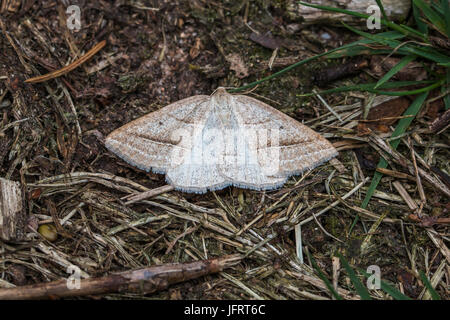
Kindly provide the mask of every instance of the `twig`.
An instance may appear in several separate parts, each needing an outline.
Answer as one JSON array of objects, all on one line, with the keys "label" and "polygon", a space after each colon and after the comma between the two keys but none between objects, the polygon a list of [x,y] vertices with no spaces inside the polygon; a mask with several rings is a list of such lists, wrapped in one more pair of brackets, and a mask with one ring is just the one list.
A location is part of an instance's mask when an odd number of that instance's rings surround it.
[{"label": "twig", "polygon": [[[334,256],[332,258],[332,281],[333,287],[336,291],[338,288],[338,282],[340,271],[340,261],[338,257]],[[335,298],[333,295],[333,300],[335,300]]]},{"label": "twig", "polygon": [[126,196],[125,198],[129,199],[128,200],[125,204],[127,205],[143,200],[159,195],[165,193],[169,192],[174,190],[174,187],[169,185],[165,185],[160,187],[143,192],[136,195],[137,194]]},{"label": "twig", "polygon": [[13,299],[11,300],[26,299],[40,299],[95,295],[116,292],[137,292],[143,294],[147,294],[166,289],[169,285],[197,278],[206,275],[219,272],[238,263],[241,259],[239,255],[230,255],[219,258],[198,261],[182,264],[168,264],[155,266],[113,274],[105,277],[84,279],[80,280],[79,288],[71,288],[68,284],[68,280],[61,280],[18,287],[5,289],[0,289],[0,300]]},{"label": "twig", "polygon": [[410,137],[408,137],[408,145],[410,146],[411,152],[412,161],[413,163],[416,182],[418,189],[421,201],[421,202],[417,213],[420,217],[423,206],[426,204],[426,198],[424,190],[422,185],[420,176],[418,172],[418,169],[416,160],[415,153]]},{"label": "twig", "polygon": [[403,186],[399,181],[395,181],[394,180],[393,185],[398,192],[404,200],[410,209],[414,211],[418,209],[417,203],[413,200],[409,194]]},{"label": "twig", "polygon": [[388,169],[379,167],[381,168],[377,168],[376,171],[382,173],[382,174],[391,176],[396,178],[403,179],[408,179],[412,181],[415,181],[415,178],[412,176],[408,174],[401,172]]},{"label": "twig", "polygon": [[311,91],[317,96],[322,103],[342,124],[343,120],[341,118],[334,110],[320,95],[316,90]]},{"label": "twig", "polygon": [[447,126],[450,122],[450,109],[449,109],[442,114],[431,123],[430,128],[429,126],[430,131],[435,132],[439,131],[443,128]]}]

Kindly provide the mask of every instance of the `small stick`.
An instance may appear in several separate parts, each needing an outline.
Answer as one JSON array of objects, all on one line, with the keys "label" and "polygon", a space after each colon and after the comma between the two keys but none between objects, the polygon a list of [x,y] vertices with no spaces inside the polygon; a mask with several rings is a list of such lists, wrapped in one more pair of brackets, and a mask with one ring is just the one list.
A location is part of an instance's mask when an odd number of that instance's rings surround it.
[{"label": "small stick", "polygon": [[10,240],[20,241],[25,239],[27,215],[25,208],[25,199],[22,188],[21,183],[1,178],[0,179],[0,240],[12,241]]},{"label": "small stick", "polygon": [[379,122],[392,120],[396,120],[401,119],[414,117],[412,115],[408,115],[406,116],[402,116],[390,117],[386,117],[375,119],[366,120],[360,119],[357,121],[365,123],[374,122]]},{"label": "small stick", "polygon": [[26,83],[37,83],[46,81],[55,78],[59,77],[73,70],[88,60],[92,57],[106,45],[106,39],[97,44],[83,56],[67,66],[55,71],[51,72],[47,74],[35,77],[25,80]]},{"label": "small stick", "polygon": [[446,111],[434,120],[429,127],[430,131],[434,133],[438,132],[439,131],[443,128],[447,126],[450,122],[450,109]]},{"label": "small stick", "polygon": [[334,110],[317,92],[316,90],[313,90],[313,92],[318,98],[327,109],[342,123],[343,121],[339,115]]},{"label": "small stick", "polygon": [[0,289],[0,300],[15,300],[56,298],[105,294],[115,292],[135,292],[147,294],[166,289],[169,285],[197,278],[208,274],[217,273],[238,263],[241,259],[239,255],[229,255],[223,257],[207,260],[203,260],[182,264],[165,264],[146,268],[127,271],[110,275],[105,277],[84,279],[80,280],[80,284],[79,288],[70,288],[73,283],[66,279],[6,289]]},{"label": "small stick", "polygon": [[125,197],[129,199],[128,200],[125,204],[127,205],[143,200],[153,197],[157,195],[173,191],[174,187],[169,185],[165,185],[160,187],[146,191],[140,193],[136,195],[137,194],[135,194]]},{"label": "small stick", "polygon": [[412,181],[415,181],[415,178],[412,176],[408,174],[401,172],[388,169],[379,167],[381,168],[377,168],[376,171],[381,173],[387,175],[397,178],[402,179],[408,179]]},{"label": "small stick", "polygon": [[[333,258],[332,256],[332,281],[333,287],[337,292],[338,288],[338,282],[340,271],[340,262],[339,258],[334,256]],[[334,301],[336,299],[333,295],[332,297]]]},{"label": "small stick", "polygon": [[411,155],[414,168],[415,178],[416,178],[416,182],[421,200],[421,201],[418,212],[417,211],[418,216],[421,216],[421,212],[423,207],[426,203],[426,198],[424,190],[422,185],[420,176],[418,172],[418,169],[414,150],[410,137],[408,137],[408,143],[410,147],[411,151]]},{"label": "small stick", "polygon": [[413,210],[413,211],[418,209],[418,207],[416,203],[411,197],[404,187],[403,186],[399,181],[395,181],[394,180],[393,185],[398,192],[404,200],[410,209]]}]

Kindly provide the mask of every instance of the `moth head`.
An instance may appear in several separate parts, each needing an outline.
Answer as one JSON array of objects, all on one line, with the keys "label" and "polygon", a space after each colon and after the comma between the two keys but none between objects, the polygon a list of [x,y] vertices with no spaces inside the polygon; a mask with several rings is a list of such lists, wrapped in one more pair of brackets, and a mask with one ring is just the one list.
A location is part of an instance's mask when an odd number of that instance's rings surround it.
[{"label": "moth head", "polygon": [[212,96],[218,97],[222,96],[229,95],[229,94],[224,87],[219,87],[213,92]]},{"label": "moth head", "polygon": [[223,108],[228,108],[232,102],[232,95],[228,93],[224,87],[218,87],[211,96],[211,105],[215,107],[220,109]]}]

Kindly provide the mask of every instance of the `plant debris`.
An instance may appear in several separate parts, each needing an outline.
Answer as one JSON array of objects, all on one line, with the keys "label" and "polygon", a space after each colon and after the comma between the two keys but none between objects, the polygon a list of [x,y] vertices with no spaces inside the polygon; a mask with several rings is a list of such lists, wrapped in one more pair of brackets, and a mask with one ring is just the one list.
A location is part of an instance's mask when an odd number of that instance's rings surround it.
[{"label": "plant debris", "polygon": [[[448,126],[442,92],[426,97],[425,106],[401,136],[392,139],[393,127],[404,119],[401,110],[409,107],[416,96],[396,99],[357,91],[334,93],[314,98],[302,95],[313,91],[311,77],[318,72],[349,61],[319,59],[259,85],[245,93],[267,103],[315,130],[332,142],[339,151],[338,162],[328,163],[297,177],[293,177],[280,189],[264,192],[230,188],[201,195],[181,193],[168,188],[163,175],[141,171],[119,159],[104,148],[104,137],[124,124],[175,101],[194,95],[211,93],[218,87],[239,87],[273,74],[286,66],[360,38],[350,31],[325,24],[305,24],[292,18],[292,11],[284,1],[146,1],[147,6],[135,1],[71,1],[82,10],[80,30],[68,29],[65,1],[3,1],[1,5],[0,30],[0,177],[19,184],[25,201],[24,239],[0,241],[0,290],[25,286],[44,286],[69,277],[68,268],[79,268],[81,281],[170,264],[184,265],[239,254],[241,261],[218,273],[207,273],[152,293],[106,290],[79,298],[134,299],[301,299],[330,300],[333,296],[307,257],[308,252],[344,299],[361,299],[334,254],[339,251],[353,267],[365,270],[373,264],[380,268],[383,280],[415,299],[431,299],[419,274],[423,271],[443,300],[450,298],[448,268],[450,261],[448,211],[450,164]],[[395,55],[380,57],[361,73],[338,72],[346,77],[328,77],[327,86],[336,87],[377,81],[398,61]],[[374,172],[381,169],[384,175],[366,208],[361,207]],[[432,74],[413,62],[401,79],[422,79]],[[257,43],[250,39],[255,29],[276,40],[282,39],[283,45]],[[60,72],[39,83],[24,82],[36,75],[55,72]],[[391,299],[383,290],[369,292],[373,299]],[[101,49],[81,64],[79,59],[103,45]],[[51,237],[43,236],[43,226],[53,226]],[[376,167],[379,159],[388,161],[385,170]],[[70,66],[70,72],[61,72],[63,66]],[[401,141],[395,151],[390,144]]]}]

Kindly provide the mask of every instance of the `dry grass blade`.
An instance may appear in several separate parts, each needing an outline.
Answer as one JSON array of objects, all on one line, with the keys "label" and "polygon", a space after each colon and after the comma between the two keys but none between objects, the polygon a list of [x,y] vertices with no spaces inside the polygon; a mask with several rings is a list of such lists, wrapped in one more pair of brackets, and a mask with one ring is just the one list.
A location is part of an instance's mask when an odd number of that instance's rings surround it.
[{"label": "dry grass blade", "polygon": [[61,76],[66,74],[75,69],[84,63],[91,58],[106,45],[106,40],[103,40],[90,49],[85,55],[66,66],[60,69],[47,74],[35,77],[25,80],[26,83],[38,83],[47,81]]},{"label": "dry grass blade", "polygon": [[[283,4],[266,7],[262,1],[231,0],[225,5],[215,2],[179,0],[176,6],[169,2],[158,11],[125,1],[116,1],[117,14],[111,19],[111,1],[86,2],[89,16],[82,15],[81,30],[70,29],[64,4],[47,5],[34,1],[2,1],[18,6],[1,12],[0,25],[0,176],[14,182],[22,192],[24,222],[21,240],[0,241],[0,288],[16,288],[20,295],[28,285],[50,286],[71,276],[66,270],[79,268],[82,283],[102,281],[123,272],[157,266],[203,264],[197,260],[239,254],[223,275],[219,272],[145,295],[136,285],[137,291],[91,291],[82,298],[121,299],[303,299],[326,300],[337,298],[328,291],[333,287],[343,299],[360,299],[333,252],[340,251],[352,267],[361,271],[372,265],[379,266],[383,280],[413,299],[432,298],[418,274],[423,272],[442,299],[449,299],[449,181],[448,89],[431,91],[421,105],[423,95],[410,95],[400,98],[358,91],[370,87],[361,83],[371,77],[370,86],[397,91],[424,74],[433,81],[445,74],[445,67],[419,57],[412,73],[409,64],[394,75],[383,67],[387,61],[395,61],[405,49],[421,46],[424,41],[405,41],[398,32],[374,32],[356,44],[335,48],[344,40],[335,26],[305,29],[299,22],[275,18],[286,14]],[[203,94],[205,100],[221,84],[230,92],[246,82],[253,89],[240,101],[237,121],[251,127],[271,127],[274,118],[259,119],[250,96],[270,104],[279,119],[293,119],[329,140],[339,154],[334,160],[289,178],[280,189],[263,191],[229,187],[199,195],[175,190],[161,174],[140,170],[116,157],[105,148],[106,137],[118,128],[146,114],[157,112],[174,101]],[[196,123],[204,114],[178,111],[167,118],[142,123],[150,130],[169,123],[179,123],[173,129]],[[267,31],[263,22],[275,19],[277,27],[264,37],[277,39],[281,49],[273,51],[248,40],[252,30]],[[309,81],[314,75],[331,73],[349,76],[326,84],[333,92],[322,95],[325,86]],[[353,60],[316,60],[317,56],[326,58],[354,54],[367,61],[352,69],[362,74],[348,75]],[[300,135],[298,140],[280,136],[287,151],[295,145],[317,145]],[[375,36],[398,45],[391,54],[373,43]],[[369,291],[373,299],[390,299],[391,294],[383,289]],[[439,46],[430,24],[430,44],[422,49],[431,52]],[[374,192],[368,187],[373,174],[382,176]],[[145,142],[134,146],[147,155],[146,135],[139,136]],[[294,154],[286,154],[286,159],[307,161]],[[329,282],[325,285],[310,256]],[[376,168],[381,156],[389,166]],[[367,208],[360,208],[368,195],[372,196]],[[307,91],[316,84],[319,97]],[[377,51],[379,59],[369,59],[368,54]],[[382,71],[376,69],[377,61],[382,61]],[[153,142],[174,143],[169,138]]]}]

